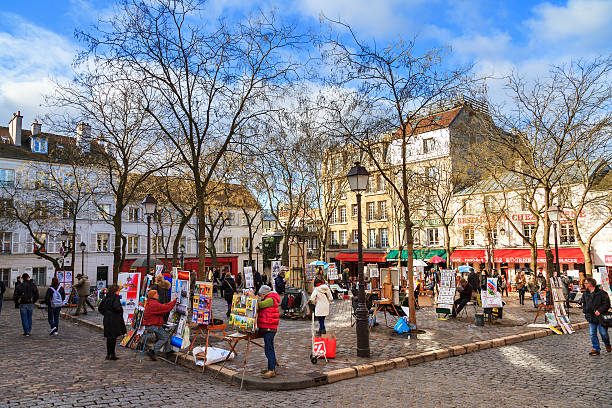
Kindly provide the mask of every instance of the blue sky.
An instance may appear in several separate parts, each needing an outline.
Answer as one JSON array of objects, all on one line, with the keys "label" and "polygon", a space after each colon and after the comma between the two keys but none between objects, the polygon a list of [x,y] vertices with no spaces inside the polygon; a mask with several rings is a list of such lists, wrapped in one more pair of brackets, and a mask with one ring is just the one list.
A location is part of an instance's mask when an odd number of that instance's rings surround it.
[{"label": "blue sky", "polygon": [[[222,16],[230,19],[247,13],[254,8],[276,8],[283,17],[305,27],[318,27],[321,12],[332,18],[340,18],[350,24],[361,37],[383,43],[402,37],[408,39],[418,36],[418,43],[422,49],[433,46],[448,45],[453,49],[453,63],[475,62],[476,73],[499,78],[515,70],[529,77],[545,74],[547,66],[583,57],[587,58],[612,52],[612,0],[523,1],[475,0],[448,1],[430,0],[210,0],[208,12],[211,17]],[[13,112],[20,110],[24,116],[24,127],[47,112],[49,108],[42,106],[44,94],[52,91],[51,78],[70,79],[72,59],[80,46],[73,37],[75,28],[87,28],[99,18],[111,15],[114,1],[102,0],[26,0],[3,2],[0,8],[0,121],[5,127]],[[502,81],[490,80],[488,84],[493,98],[501,98]]]}]

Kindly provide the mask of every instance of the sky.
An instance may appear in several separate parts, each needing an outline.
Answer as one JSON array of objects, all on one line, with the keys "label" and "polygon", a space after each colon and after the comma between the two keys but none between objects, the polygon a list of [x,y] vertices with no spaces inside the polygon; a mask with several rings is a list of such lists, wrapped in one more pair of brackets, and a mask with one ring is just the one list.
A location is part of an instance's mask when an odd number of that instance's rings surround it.
[{"label": "sky", "polygon": [[[612,0],[523,1],[481,0],[263,0],[209,0],[207,12],[210,17],[237,18],[255,9],[276,9],[281,16],[304,28],[318,28],[321,14],[333,19],[339,19],[351,25],[361,38],[387,44],[400,39],[416,39],[421,51],[431,47],[448,46],[452,48],[452,62],[457,64],[474,63],[475,74],[486,76],[491,98],[503,99],[503,77],[514,71],[531,78],[545,75],[549,66],[580,58],[591,58],[612,53]],[[44,104],[44,96],[53,91],[53,80],[70,81],[74,56],[83,46],[73,37],[76,29],[89,29],[98,19],[112,16],[115,1],[109,0],[24,0],[0,2],[0,125],[7,126],[13,112],[22,111],[24,128],[54,109]]]}]

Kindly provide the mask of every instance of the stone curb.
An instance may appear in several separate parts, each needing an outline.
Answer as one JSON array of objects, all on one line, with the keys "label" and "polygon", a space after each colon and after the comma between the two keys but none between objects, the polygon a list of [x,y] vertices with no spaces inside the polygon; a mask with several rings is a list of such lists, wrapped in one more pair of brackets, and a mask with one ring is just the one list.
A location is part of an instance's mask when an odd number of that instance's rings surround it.
[{"label": "stone curb", "polygon": [[[312,372],[302,375],[293,375],[291,379],[275,378],[266,380],[250,375],[244,375],[243,388],[274,391],[304,389],[395,369],[418,365],[429,361],[445,359],[492,348],[496,348],[556,334],[551,329],[540,329],[518,334],[430,351],[363,364],[325,372]],[[214,365],[206,366],[205,374],[232,384],[240,386],[242,377],[240,372]],[[97,330],[103,331],[103,326],[72,315],[63,311],[61,317],[79,323]],[[196,365],[193,356],[186,356],[182,353],[179,357],[179,364],[190,369],[201,371],[201,367]],[[572,323],[574,331],[588,327],[588,322]]]}]

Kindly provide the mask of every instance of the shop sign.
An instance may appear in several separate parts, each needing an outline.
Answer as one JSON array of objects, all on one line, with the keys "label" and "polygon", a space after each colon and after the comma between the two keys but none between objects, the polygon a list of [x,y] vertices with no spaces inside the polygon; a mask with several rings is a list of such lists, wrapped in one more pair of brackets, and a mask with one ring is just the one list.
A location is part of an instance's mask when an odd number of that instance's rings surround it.
[{"label": "shop sign", "polygon": [[605,255],[605,257],[604,261],[606,266],[612,266],[612,255]]},{"label": "shop sign", "polygon": [[512,221],[535,221],[536,219],[535,215],[531,213],[522,213],[518,214],[513,214],[511,217]]},{"label": "shop sign", "polygon": [[[418,226],[426,226],[424,227],[431,226],[431,227],[438,226],[442,226],[443,224],[441,219],[439,218],[435,218],[433,219],[432,219],[413,220],[413,225]],[[451,219],[445,219],[447,225],[451,225],[453,220]]]},{"label": "shop sign", "polygon": [[457,219],[457,223],[460,224],[473,224],[482,223],[487,221],[487,217],[484,215],[480,216],[472,216],[458,217]]}]

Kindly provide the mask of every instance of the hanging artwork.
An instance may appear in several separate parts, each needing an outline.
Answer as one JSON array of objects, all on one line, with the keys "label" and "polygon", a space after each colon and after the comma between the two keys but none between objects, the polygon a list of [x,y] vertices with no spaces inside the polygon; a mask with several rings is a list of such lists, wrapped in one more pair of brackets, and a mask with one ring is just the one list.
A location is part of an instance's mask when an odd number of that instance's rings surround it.
[{"label": "hanging artwork", "polygon": [[67,303],[72,287],[72,271],[56,271],[56,276],[59,282],[60,287],[63,287],[66,295],[66,301]]},{"label": "hanging artwork", "polygon": [[212,298],[213,284],[210,282],[201,282],[199,281],[195,283],[195,288],[192,303],[192,322],[204,325],[208,325],[212,323]]},{"label": "hanging artwork", "polygon": [[451,313],[453,307],[456,288],[456,276],[455,271],[451,270],[440,270],[440,285],[439,292],[436,305],[436,313]]},{"label": "hanging artwork", "polygon": [[248,294],[235,294],[233,298],[229,324],[233,326],[242,332],[253,333],[257,332],[257,308],[258,298]]},{"label": "hanging artwork", "polygon": [[251,266],[245,266],[243,269],[244,276],[245,282],[245,288],[249,289],[253,289],[255,287],[254,282],[253,271]]},{"label": "hanging artwork", "polygon": [[335,263],[330,263],[328,267],[327,276],[329,281],[330,280],[338,280],[338,271]]},{"label": "hanging artwork", "polygon": [[124,313],[124,320],[126,325],[132,325],[133,314],[138,304],[140,289],[140,273],[120,273],[118,276],[118,285],[120,290],[119,293]]}]

